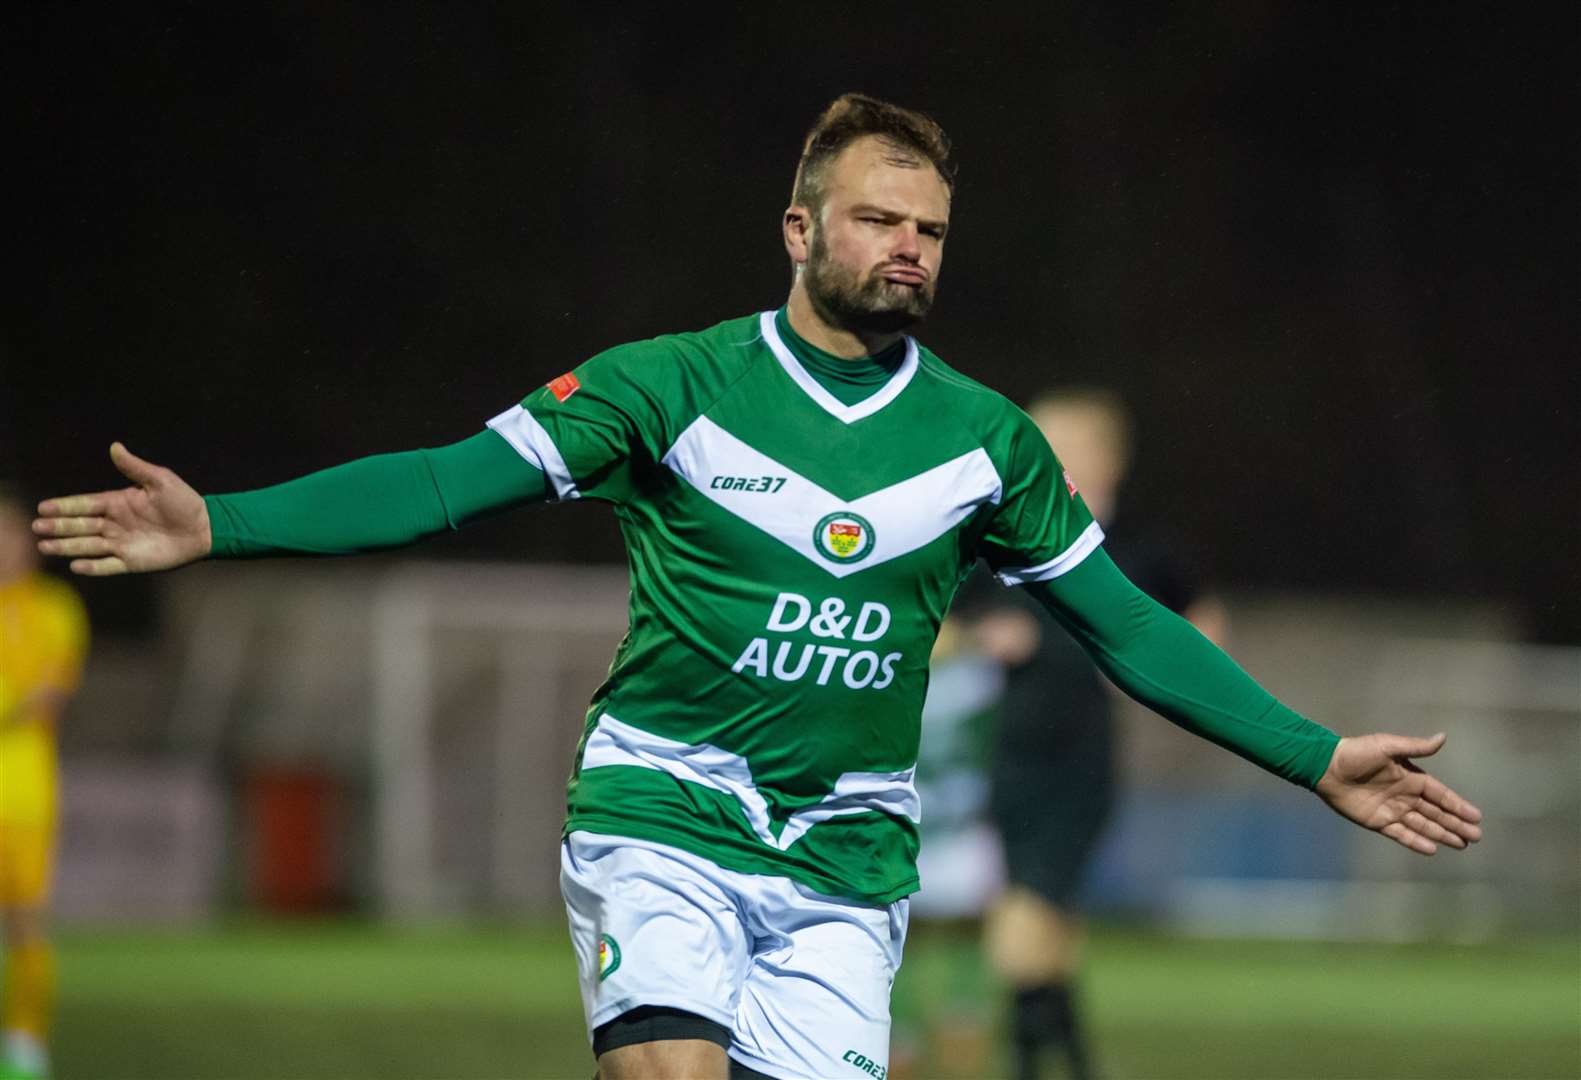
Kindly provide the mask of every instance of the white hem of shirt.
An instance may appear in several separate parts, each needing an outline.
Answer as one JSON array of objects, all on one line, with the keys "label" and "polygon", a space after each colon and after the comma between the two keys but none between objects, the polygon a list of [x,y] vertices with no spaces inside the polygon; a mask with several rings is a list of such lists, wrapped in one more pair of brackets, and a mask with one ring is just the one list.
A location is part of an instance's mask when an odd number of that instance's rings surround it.
[{"label": "white hem of shirt", "polygon": [[898,369],[882,387],[870,396],[851,405],[844,405],[819,383],[798,361],[779,335],[773,310],[760,314],[760,325],[763,338],[780,364],[793,381],[816,403],[827,412],[848,425],[878,412],[890,403],[906,388],[918,369],[918,345],[912,337],[906,337],[906,353]]},{"label": "white hem of shirt", "polygon": [[580,494],[561,454],[548,433],[531,414],[519,404],[488,420],[486,426],[500,434],[524,459],[546,475],[558,500],[579,499]]},{"label": "white hem of shirt", "polygon": [[1015,568],[1005,568],[995,572],[998,579],[1007,586],[1012,586],[1053,579],[1062,576],[1075,568],[1102,543],[1104,536],[1103,530],[1097,521],[1092,521],[1066,550],[1053,559],[1035,566]]},{"label": "white hem of shirt", "polygon": [[915,766],[893,773],[850,772],[839,776],[832,791],[820,803],[791,813],[776,839],[771,829],[768,803],[755,784],[746,758],[707,743],[693,745],[668,739],[621,722],[606,712],[601,714],[584,747],[580,769],[620,765],[652,769],[735,797],[754,832],[766,845],[784,852],[816,825],[837,816],[866,812],[884,812],[920,824],[922,807],[914,783]]}]

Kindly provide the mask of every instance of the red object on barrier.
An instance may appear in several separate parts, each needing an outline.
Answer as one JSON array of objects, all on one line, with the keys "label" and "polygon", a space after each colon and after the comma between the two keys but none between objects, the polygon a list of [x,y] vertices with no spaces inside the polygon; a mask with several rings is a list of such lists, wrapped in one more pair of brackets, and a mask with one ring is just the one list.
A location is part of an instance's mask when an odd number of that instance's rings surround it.
[{"label": "red object on barrier", "polygon": [[249,877],[251,899],[268,912],[291,914],[323,912],[337,906],[340,899],[337,883],[335,850],[340,821],[340,791],[334,779],[322,772],[299,768],[272,768],[256,770],[248,779],[246,791],[250,858]]}]

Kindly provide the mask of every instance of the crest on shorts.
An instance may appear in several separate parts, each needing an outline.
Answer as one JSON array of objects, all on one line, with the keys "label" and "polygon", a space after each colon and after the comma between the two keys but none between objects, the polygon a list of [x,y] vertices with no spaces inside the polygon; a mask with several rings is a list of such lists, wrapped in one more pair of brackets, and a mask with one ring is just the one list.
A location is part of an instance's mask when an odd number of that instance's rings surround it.
[{"label": "crest on shorts", "polygon": [[614,938],[607,934],[600,934],[598,947],[599,981],[603,981],[619,967],[621,962],[621,950]]},{"label": "crest on shorts", "polygon": [[816,525],[813,538],[814,545],[820,554],[831,561],[839,563],[853,563],[867,556],[872,550],[874,543],[874,533],[872,525],[864,517],[848,511],[840,511],[824,516]]}]

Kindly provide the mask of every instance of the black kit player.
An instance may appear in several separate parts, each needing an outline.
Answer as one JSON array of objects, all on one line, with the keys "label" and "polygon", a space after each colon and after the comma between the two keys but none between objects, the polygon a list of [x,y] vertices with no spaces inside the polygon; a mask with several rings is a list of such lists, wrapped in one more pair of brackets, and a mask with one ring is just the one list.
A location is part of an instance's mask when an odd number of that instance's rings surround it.
[{"label": "black kit player", "polygon": [[[1064,1058],[1072,1080],[1085,1080],[1093,1074],[1089,1045],[1078,1007],[1076,986],[1086,935],[1079,894],[1116,796],[1117,768],[1112,691],[1086,653],[1022,590],[1001,588],[979,573],[963,588],[955,619],[977,650],[1000,662],[1006,673],[990,767],[990,816],[1002,842],[1008,884],[986,912],[983,946],[993,970],[1013,991],[1011,1030],[1016,1080],[1034,1080],[1049,1058]],[[1105,550],[1135,584],[1219,645],[1224,640],[1225,618],[1222,603],[1200,589],[1195,573],[1173,545],[1139,527],[1133,513],[1121,513],[1118,496],[1131,456],[1130,415],[1112,390],[1073,388],[1044,394],[1027,405],[1029,413],[1075,481],[1087,505],[1106,531]]]}]

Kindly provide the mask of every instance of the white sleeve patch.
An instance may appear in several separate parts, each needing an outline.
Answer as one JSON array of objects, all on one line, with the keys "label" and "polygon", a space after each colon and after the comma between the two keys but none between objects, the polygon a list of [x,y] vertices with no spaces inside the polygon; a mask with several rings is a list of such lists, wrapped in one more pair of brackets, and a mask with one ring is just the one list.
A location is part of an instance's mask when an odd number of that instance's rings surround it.
[{"label": "white sleeve patch", "polygon": [[1071,571],[1102,543],[1104,536],[1103,530],[1097,521],[1093,521],[1064,552],[1053,559],[1038,565],[1027,567],[1001,569],[995,574],[1004,585],[1012,586],[1054,579]]},{"label": "white sleeve patch", "polygon": [[530,413],[519,404],[487,421],[487,427],[497,432],[529,463],[544,473],[549,480],[557,500],[578,499],[580,495],[561,454],[546,430]]}]

